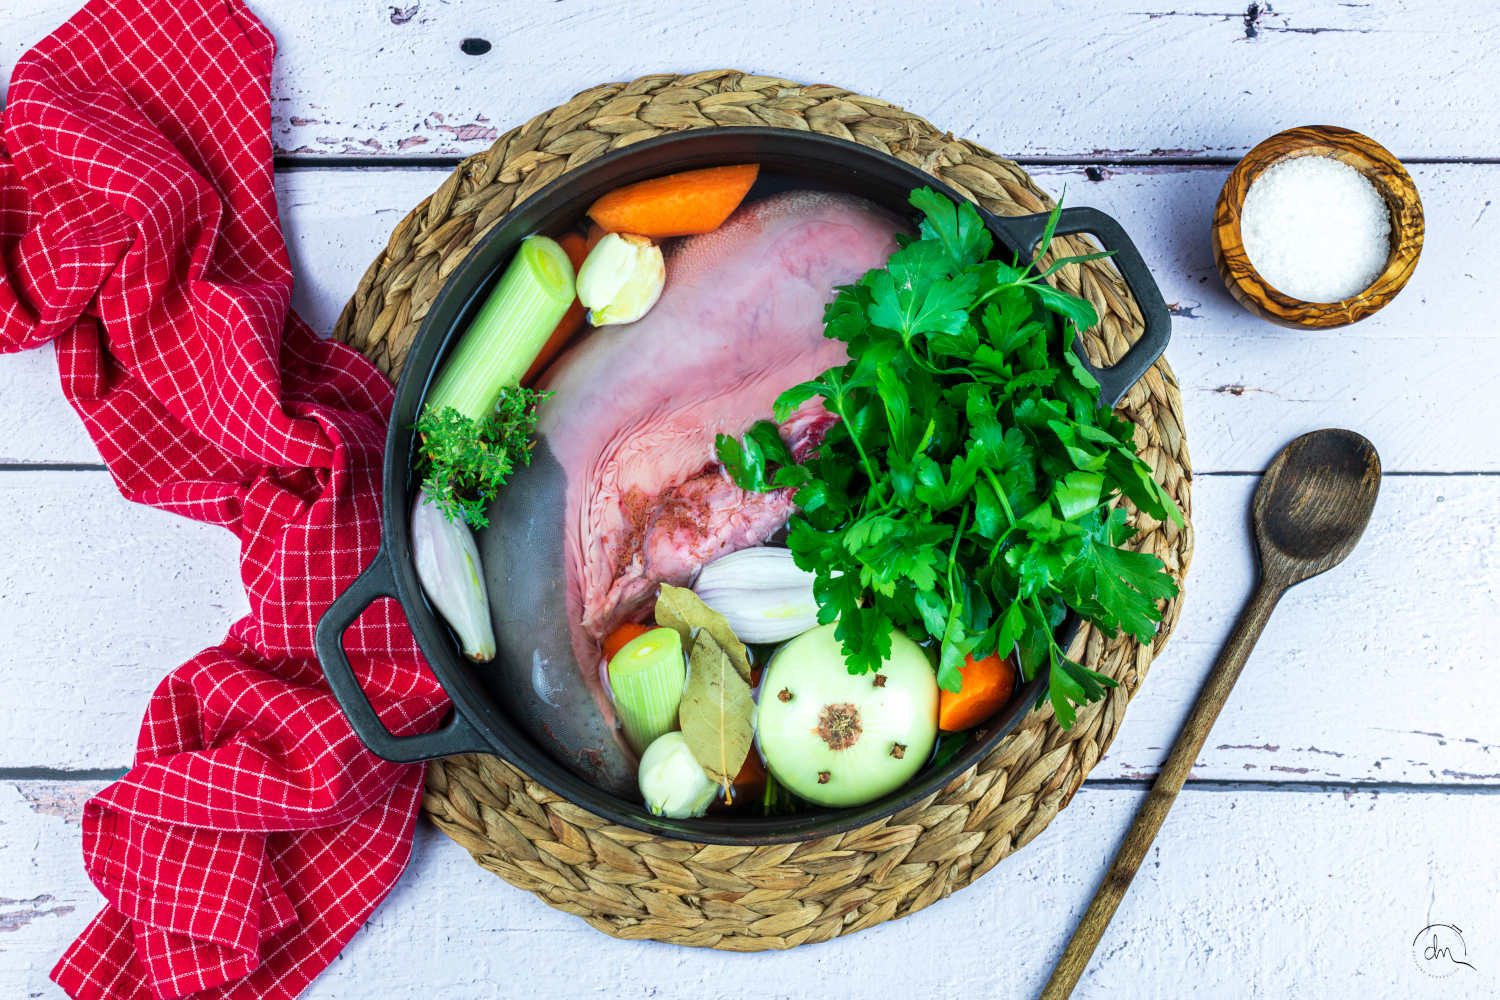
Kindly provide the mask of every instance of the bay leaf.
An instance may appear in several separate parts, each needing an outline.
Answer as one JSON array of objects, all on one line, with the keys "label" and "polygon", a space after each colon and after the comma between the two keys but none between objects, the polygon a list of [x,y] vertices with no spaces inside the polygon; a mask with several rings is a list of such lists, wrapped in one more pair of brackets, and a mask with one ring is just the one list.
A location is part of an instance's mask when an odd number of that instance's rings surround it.
[{"label": "bay leaf", "polygon": [[660,587],[655,613],[656,624],[678,631],[685,649],[693,649],[695,630],[700,630],[712,636],[747,685],[751,678],[751,665],[747,647],[734,634],[725,617],[705,604],[692,590],[663,583]]},{"label": "bay leaf", "polygon": [[750,752],[753,739],[753,701],[749,685],[737,672],[724,648],[706,630],[700,632],[692,647],[687,681],[679,711],[679,722],[689,750],[707,776],[728,791]]}]

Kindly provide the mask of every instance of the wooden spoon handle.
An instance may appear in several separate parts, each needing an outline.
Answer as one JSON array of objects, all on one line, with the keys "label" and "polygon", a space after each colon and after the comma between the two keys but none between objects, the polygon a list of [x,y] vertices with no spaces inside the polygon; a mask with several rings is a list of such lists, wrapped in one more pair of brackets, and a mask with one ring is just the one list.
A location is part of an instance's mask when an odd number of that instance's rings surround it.
[{"label": "wooden spoon handle", "polygon": [[1286,585],[1261,580],[1239,617],[1174,744],[1171,751],[1107,873],[1043,989],[1040,1000],[1065,1000],[1070,996],[1205,743],[1208,734]]}]

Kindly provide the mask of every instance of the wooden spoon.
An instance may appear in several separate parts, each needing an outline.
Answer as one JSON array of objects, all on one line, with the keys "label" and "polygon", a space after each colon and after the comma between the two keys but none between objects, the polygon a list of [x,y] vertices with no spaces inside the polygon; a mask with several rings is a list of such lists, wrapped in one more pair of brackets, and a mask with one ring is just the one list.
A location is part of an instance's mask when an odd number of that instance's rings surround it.
[{"label": "wooden spoon", "polygon": [[1375,504],[1381,477],[1380,459],[1369,441],[1353,431],[1327,428],[1300,436],[1283,448],[1262,477],[1252,503],[1252,517],[1260,564],[1259,581],[1228,639],[1147,798],[1042,993],[1042,1000],[1063,1000],[1070,995],[1190,771],[1249,654],[1282,594],[1291,586],[1326,571],[1343,561],[1359,541]]}]

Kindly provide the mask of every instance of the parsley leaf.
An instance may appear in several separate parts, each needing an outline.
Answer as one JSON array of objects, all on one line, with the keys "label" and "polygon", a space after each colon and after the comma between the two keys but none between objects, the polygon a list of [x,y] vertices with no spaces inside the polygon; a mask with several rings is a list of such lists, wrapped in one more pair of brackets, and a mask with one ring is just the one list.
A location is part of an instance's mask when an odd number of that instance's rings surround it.
[{"label": "parsley leaf", "polygon": [[[720,433],[716,438],[716,455],[733,480],[746,489],[761,493],[789,483],[775,481],[776,467],[792,467],[794,463],[790,451],[780,437],[776,425],[766,421],[759,421],[745,435],[742,441]],[[805,475],[797,481],[805,481]]]}]

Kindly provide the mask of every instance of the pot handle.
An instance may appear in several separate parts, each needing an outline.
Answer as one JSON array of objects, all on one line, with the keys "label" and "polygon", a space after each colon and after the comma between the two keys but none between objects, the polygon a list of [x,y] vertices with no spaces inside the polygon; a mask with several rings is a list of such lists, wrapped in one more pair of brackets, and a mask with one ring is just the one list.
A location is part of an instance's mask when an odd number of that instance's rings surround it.
[{"label": "pot handle", "polygon": [[366,608],[382,597],[398,597],[386,549],[382,547],[368,567],[329,607],[319,621],[315,633],[315,651],[331,690],[358,737],[377,756],[392,762],[412,763],[455,754],[486,751],[487,747],[480,735],[455,706],[452,718],[441,728],[429,733],[397,737],[385,727],[356,678],[342,642],[346,631]]},{"label": "pot handle", "polygon": [[[1103,212],[1090,207],[1070,207],[1061,211],[1055,235],[1087,234],[1095,237],[1104,248],[1113,252],[1112,260],[1138,305],[1145,324],[1142,335],[1114,365],[1102,369],[1093,365],[1079,352],[1080,361],[1099,380],[1101,401],[1112,408],[1163,353],[1170,339],[1170,313],[1152,276],[1136,247],[1116,220]],[[1009,232],[1024,256],[1030,256],[1044,233],[1048,216],[1045,212],[1032,215],[997,217],[1000,226]]]}]

